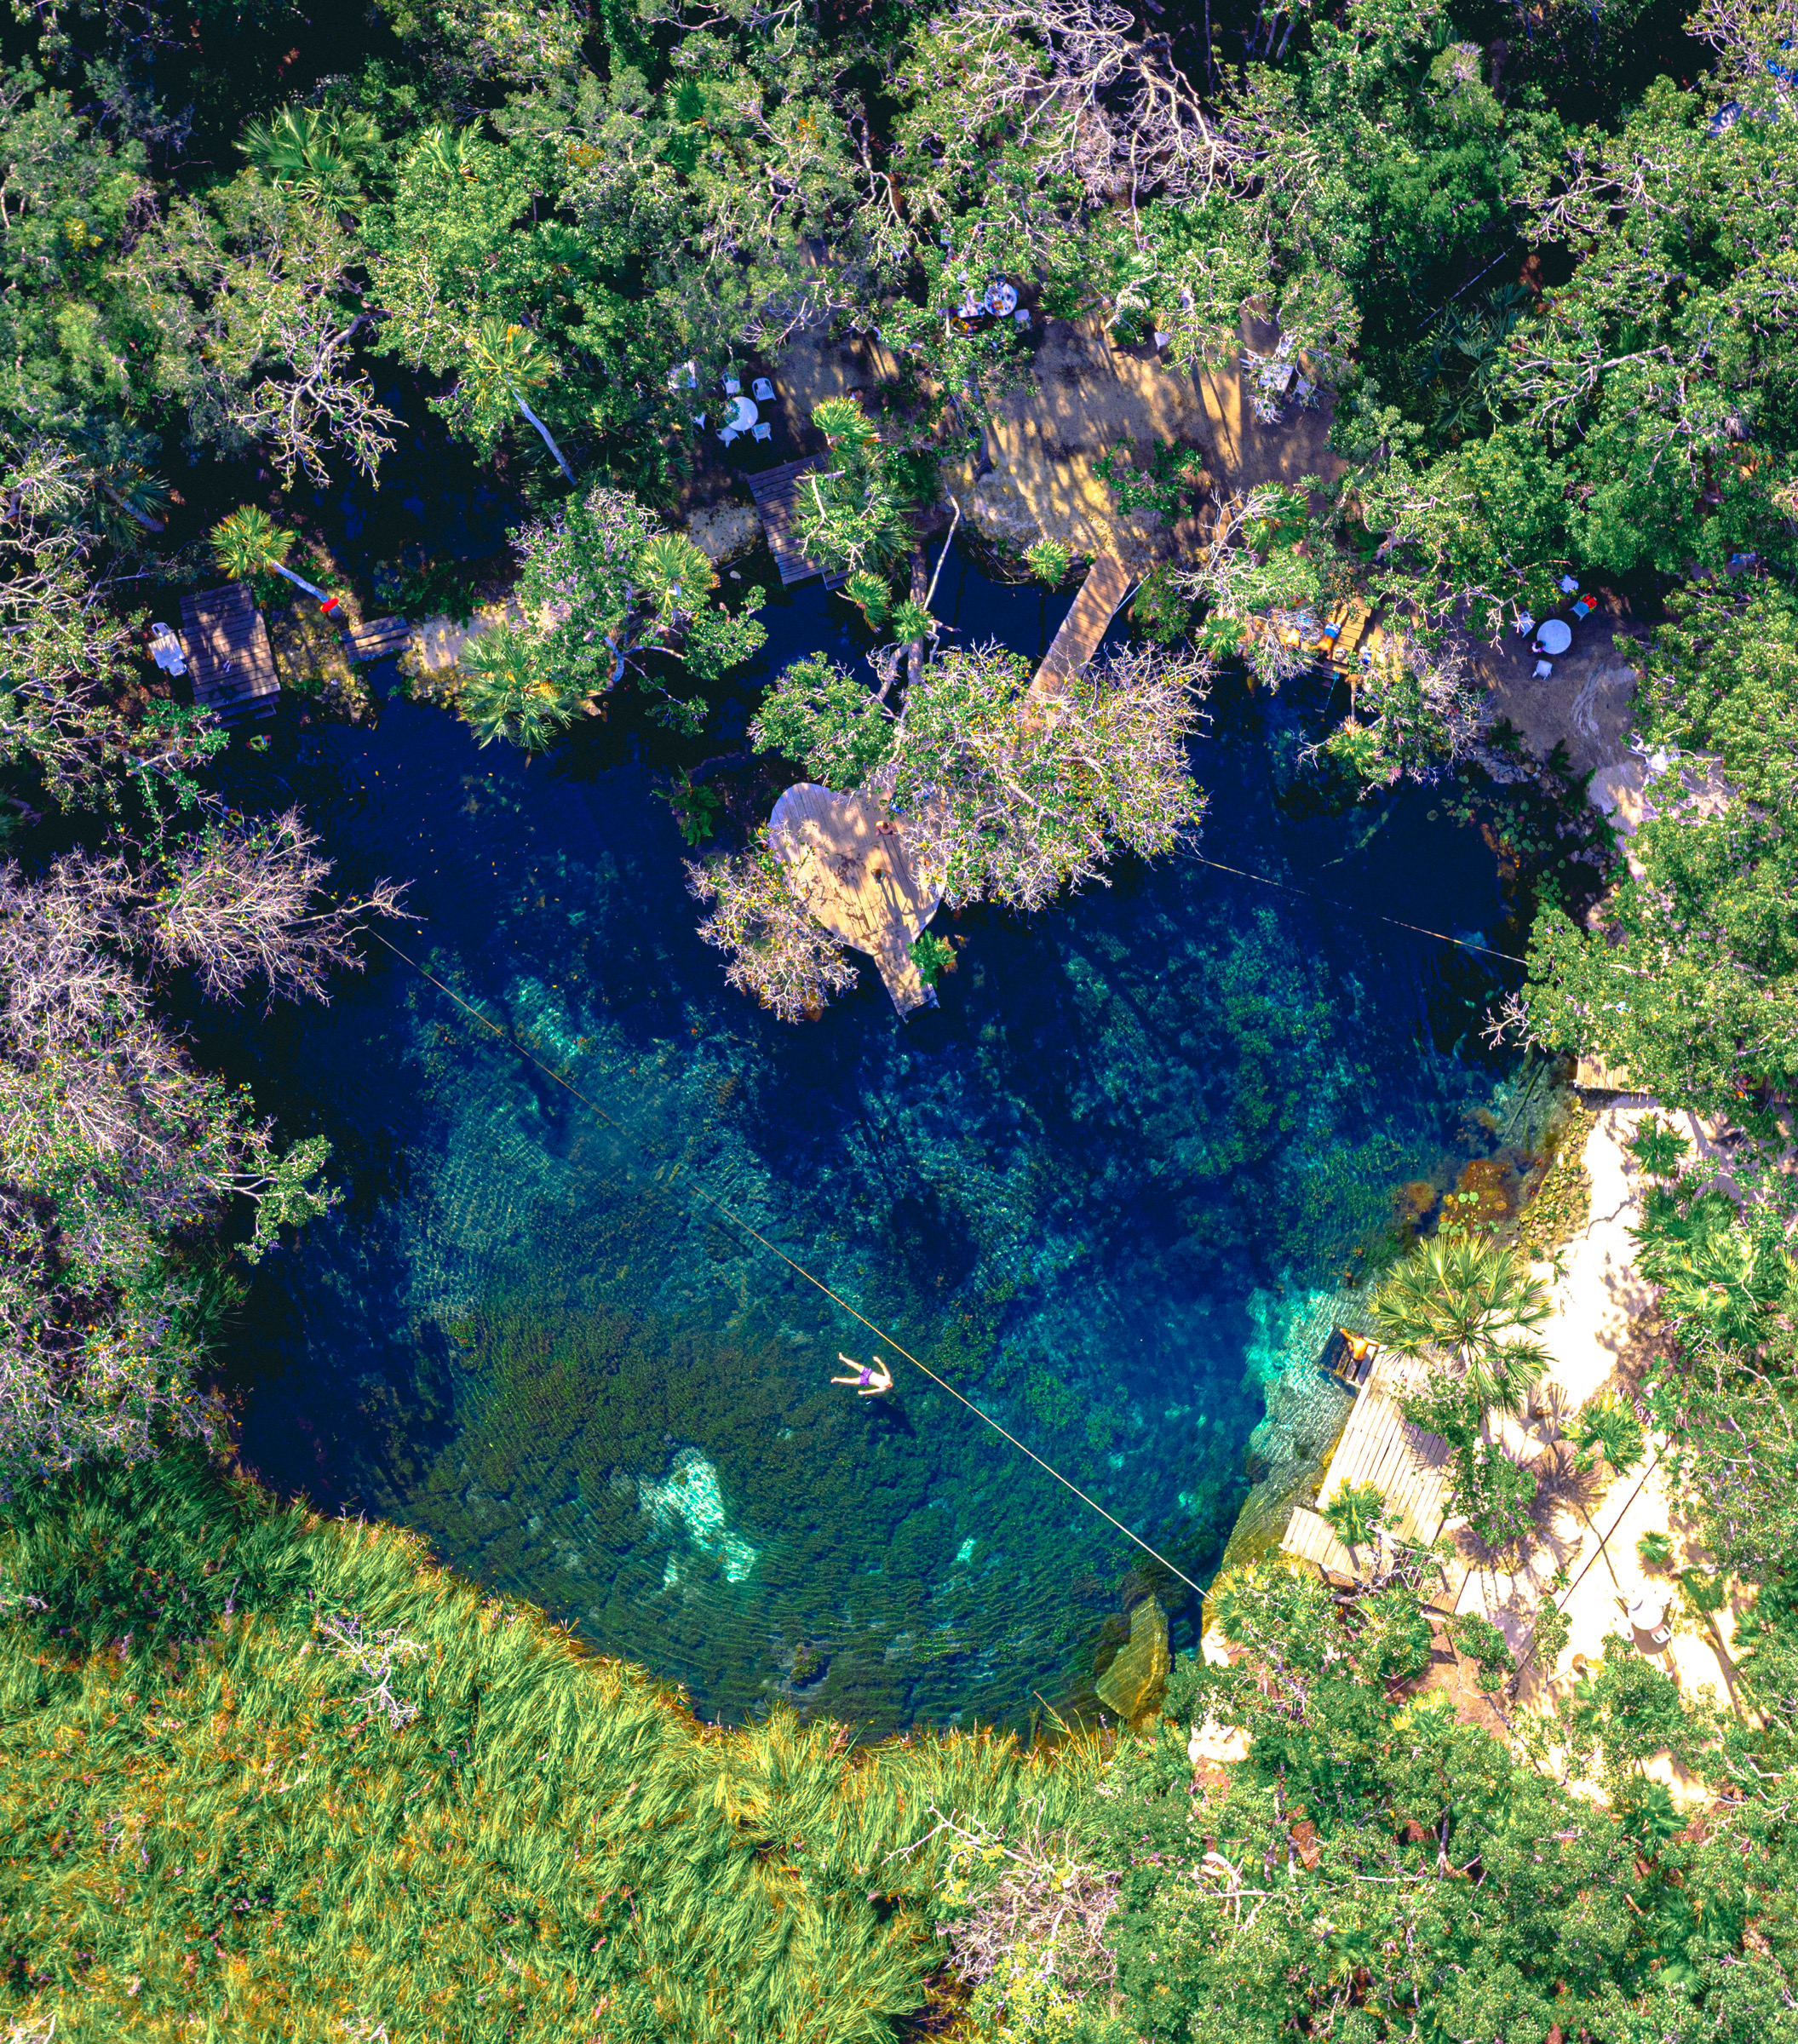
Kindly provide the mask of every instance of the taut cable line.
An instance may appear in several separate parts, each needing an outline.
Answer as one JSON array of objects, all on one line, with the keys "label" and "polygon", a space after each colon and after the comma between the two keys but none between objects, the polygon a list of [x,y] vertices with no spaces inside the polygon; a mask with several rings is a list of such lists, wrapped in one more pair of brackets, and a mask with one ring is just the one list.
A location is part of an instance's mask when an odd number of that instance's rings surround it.
[{"label": "taut cable line", "polygon": [[[948,1394],[1202,1599],[1207,1594],[1202,1587],[1046,1460],[1036,1453],[906,1349],[903,1344],[836,1292],[830,1286],[764,1236],[724,1200],[690,1179],[686,1187],[691,1198],[709,1207],[790,1268]],[[601,1122],[616,1131],[648,1158],[658,1155],[645,1140],[591,1100],[566,1073],[544,1062],[509,1030],[502,1027],[377,930],[367,933],[480,1025],[569,1093]],[[674,1180],[673,1173],[659,1190],[666,1193]],[[663,1157],[662,1163],[679,1161]]]},{"label": "taut cable line", "polygon": [[[1359,905],[1340,903],[1307,887],[1215,861],[1190,850],[1185,855],[1195,863],[1333,908],[1341,913],[1365,917],[1456,946],[1529,967],[1531,960],[1470,939],[1440,932]],[[1645,969],[1608,960],[1600,960],[1603,967],[1634,976],[1649,976]]]},{"label": "taut cable line", "polygon": [[1468,939],[1416,925],[1366,908],[1334,901],[1308,888],[1221,863],[1193,852],[1186,855],[1198,864],[1308,899],[1345,913],[1364,916],[1441,941],[1527,967],[1528,959]]}]

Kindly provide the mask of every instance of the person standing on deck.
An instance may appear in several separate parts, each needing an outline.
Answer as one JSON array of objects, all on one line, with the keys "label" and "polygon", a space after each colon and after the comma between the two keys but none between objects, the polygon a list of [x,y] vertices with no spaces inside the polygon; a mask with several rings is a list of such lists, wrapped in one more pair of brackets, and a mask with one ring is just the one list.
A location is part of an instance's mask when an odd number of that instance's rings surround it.
[{"label": "person standing on deck", "polygon": [[890,1370],[876,1353],[872,1359],[876,1367],[870,1369],[839,1351],[839,1360],[847,1365],[855,1374],[845,1376],[834,1376],[830,1381],[833,1385],[853,1386],[858,1389],[858,1396],[877,1397],[887,1395],[893,1388],[893,1380]]}]

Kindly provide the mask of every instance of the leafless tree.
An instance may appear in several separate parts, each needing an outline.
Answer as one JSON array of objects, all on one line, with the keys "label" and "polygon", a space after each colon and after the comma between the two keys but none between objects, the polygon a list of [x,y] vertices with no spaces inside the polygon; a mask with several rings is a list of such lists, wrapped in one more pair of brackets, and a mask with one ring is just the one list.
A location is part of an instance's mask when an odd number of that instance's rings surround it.
[{"label": "leafless tree", "polygon": [[932,1807],[936,1823],[927,1839],[948,1838],[945,1875],[951,1892],[966,1892],[967,1900],[945,1926],[958,1971],[972,1986],[1000,1978],[1020,1966],[1074,1994],[1105,1993],[1117,1978],[1117,1960],[1106,1938],[1108,1926],[1122,1902],[1122,1874],[1089,1862],[1070,1834],[1044,1831],[1038,1815],[1008,1835],[995,1833]]},{"label": "leafless tree", "polygon": [[831,997],[855,985],[859,976],[839,941],[813,921],[793,888],[784,865],[771,851],[762,850],[704,865],[691,862],[686,868],[689,890],[698,900],[717,904],[698,927],[702,939],[727,953],[727,983],[753,996],[780,1019],[793,1022],[818,1016]]},{"label": "leafless tree", "polygon": [[296,808],[265,823],[218,825],[183,843],[164,864],[156,894],[143,903],[137,926],[156,956],[165,964],[194,968],[208,999],[233,1001],[247,985],[260,983],[268,1005],[277,999],[325,998],[327,977],[334,971],[362,969],[353,936],[371,918],[402,916],[404,887],[383,879],[364,897],[328,900],[323,891],[332,870]]},{"label": "leafless tree", "polygon": [[172,1245],[215,1223],[234,1197],[255,1209],[250,1258],[330,1203],[315,1182],[329,1145],[313,1139],[278,1157],[269,1125],[253,1117],[239,1093],[198,1069],[152,1006],[148,969],[193,966],[204,988],[227,999],[256,979],[273,992],[324,994],[327,971],[358,962],[350,940],[364,917],[397,911],[397,891],[383,884],[364,899],[331,905],[319,893],[329,870],[295,814],[257,828],[228,819],[152,858],[133,847],[66,855],[35,881],[11,864],[0,868],[0,1465],[63,1468],[89,1454],[149,1455],[159,1428],[210,1437],[219,1429],[219,1411],[198,1390],[200,1295],[192,1261],[170,1255]]},{"label": "leafless tree", "polygon": [[369,1717],[384,1716],[393,1730],[402,1730],[419,1715],[420,1706],[412,1700],[395,1695],[392,1687],[398,1667],[425,1656],[424,1645],[403,1634],[398,1627],[374,1628],[355,1612],[325,1611],[314,1616],[314,1628],[336,1658],[348,1662],[370,1686],[353,1701]]},{"label": "leafless tree", "polygon": [[1002,121],[1018,141],[1036,150],[1045,175],[1073,176],[1095,203],[1157,192],[1186,198],[1207,192],[1245,168],[1248,153],[1215,117],[1174,60],[1167,36],[1135,37],[1132,12],[1110,0],[961,0],[953,14],[933,22],[920,47],[927,64],[933,47],[956,78],[920,80],[978,109],[981,125]]}]

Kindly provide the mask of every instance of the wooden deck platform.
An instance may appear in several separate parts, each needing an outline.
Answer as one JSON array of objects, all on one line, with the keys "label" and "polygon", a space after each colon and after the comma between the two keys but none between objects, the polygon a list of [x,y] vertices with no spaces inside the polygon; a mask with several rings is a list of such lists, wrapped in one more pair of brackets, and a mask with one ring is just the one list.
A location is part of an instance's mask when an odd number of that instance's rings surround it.
[{"label": "wooden deck platform", "polygon": [[840,795],[815,784],[799,784],[789,788],[776,802],[768,824],[769,842],[785,864],[812,918],[847,944],[871,956],[901,1018],[936,1000],[910,956],[910,948],[940,903],[941,886],[917,872],[907,846],[904,823],[890,815],[882,799],[870,792]]},{"label": "wooden deck platform", "polygon": [[[1345,1488],[1371,1484],[1385,1496],[1394,1530],[1408,1542],[1427,1546],[1440,1536],[1445,1521],[1450,1451],[1445,1441],[1405,1421],[1397,1399],[1407,1383],[1428,1366],[1380,1352],[1362,1385],[1318,1491],[1319,1501],[1325,1504]],[[1281,1550],[1344,1581],[1353,1582],[1366,1575],[1374,1558],[1368,1548],[1353,1555],[1318,1513],[1301,1507],[1294,1512]],[[1447,1564],[1442,1595],[1451,1610],[1468,1570],[1464,1562]]]},{"label": "wooden deck platform", "polygon": [[181,637],[196,702],[228,725],[272,713],[279,698],[279,685],[267,630],[247,583],[235,583],[217,589],[181,598]]},{"label": "wooden deck platform", "polygon": [[1113,554],[1101,554],[1095,560],[1033,680],[1032,691],[1043,691],[1085,670],[1114,616],[1134,585],[1134,578],[1122,560]]},{"label": "wooden deck platform", "polygon": [[746,476],[784,587],[821,575],[827,590],[841,589],[848,578],[846,571],[824,570],[804,554],[797,536],[797,497],[804,476],[818,466],[814,458],[805,457]]}]

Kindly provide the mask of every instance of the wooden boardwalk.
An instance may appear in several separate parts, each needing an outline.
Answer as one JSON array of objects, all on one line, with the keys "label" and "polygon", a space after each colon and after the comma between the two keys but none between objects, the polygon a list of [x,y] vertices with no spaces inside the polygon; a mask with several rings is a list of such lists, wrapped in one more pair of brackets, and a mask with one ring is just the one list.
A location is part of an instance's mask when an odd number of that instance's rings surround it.
[{"label": "wooden boardwalk", "polygon": [[[1346,1488],[1372,1484],[1386,1499],[1393,1530],[1408,1543],[1429,1546],[1440,1536],[1445,1523],[1450,1451],[1445,1441],[1405,1421],[1397,1399],[1399,1393],[1429,1366],[1381,1352],[1371,1364],[1324,1478],[1318,1496],[1326,1504]],[[1365,1547],[1354,1555],[1337,1538],[1318,1513],[1302,1507],[1295,1509],[1281,1547],[1284,1552],[1347,1581],[1366,1575],[1373,1557]],[[1443,1594],[1451,1610],[1467,1572],[1465,1562],[1449,1563]]]},{"label": "wooden boardwalk", "polygon": [[824,570],[804,554],[797,536],[798,497],[804,476],[815,468],[815,459],[805,457],[746,476],[784,587],[822,575],[827,589],[840,589],[847,580],[847,571]]},{"label": "wooden boardwalk", "polygon": [[211,711],[227,725],[272,712],[279,698],[279,683],[266,628],[247,584],[235,582],[221,589],[181,597],[182,641],[196,703]]},{"label": "wooden boardwalk", "polygon": [[1046,691],[1086,669],[1117,611],[1133,587],[1133,578],[1122,560],[1109,553],[1096,559],[1032,680],[1032,691]]},{"label": "wooden boardwalk", "polygon": [[872,793],[839,795],[815,784],[799,784],[787,789],[776,803],[768,825],[769,842],[786,866],[810,916],[846,944],[870,956],[901,1018],[936,1000],[910,956],[910,948],[940,903],[941,887],[917,872],[907,845],[904,824],[890,815],[883,801]]}]

